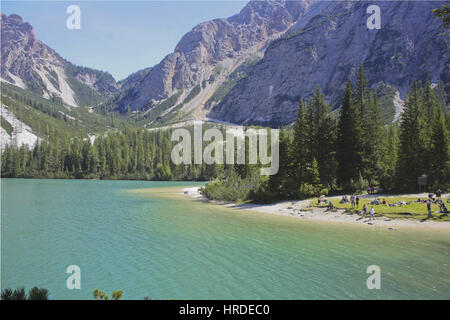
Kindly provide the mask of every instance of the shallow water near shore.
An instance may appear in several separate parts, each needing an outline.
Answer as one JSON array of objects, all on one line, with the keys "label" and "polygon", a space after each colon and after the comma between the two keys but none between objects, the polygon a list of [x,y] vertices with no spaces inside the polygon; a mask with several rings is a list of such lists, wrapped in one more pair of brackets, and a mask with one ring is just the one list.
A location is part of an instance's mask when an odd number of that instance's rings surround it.
[{"label": "shallow water near shore", "polygon": [[[39,286],[49,289],[51,299],[91,299],[93,289],[98,288],[110,294],[114,290],[121,289],[125,299],[249,299],[450,299],[450,234],[432,230],[386,230],[362,228],[357,226],[308,221],[287,217],[234,210],[193,200],[178,194],[183,187],[204,184],[189,182],[100,181],[76,180],[40,180],[2,179],[2,234],[1,273],[2,287]],[[66,267],[77,264],[81,269],[81,290],[66,289]],[[366,288],[367,268],[371,265],[378,265],[381,270],[381,290],[370,290]]]}]

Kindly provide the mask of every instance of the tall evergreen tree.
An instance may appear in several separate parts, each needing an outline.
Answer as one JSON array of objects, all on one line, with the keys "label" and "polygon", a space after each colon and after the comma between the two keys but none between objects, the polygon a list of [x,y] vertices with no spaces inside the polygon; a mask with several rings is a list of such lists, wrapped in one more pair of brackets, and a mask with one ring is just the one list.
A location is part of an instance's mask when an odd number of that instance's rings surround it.
[{"label": "tall evergreen tree", "polygon": [[382,121],[376,94],[377,93],[373,92],[367,104],[364,115],[362,124],[363,144],[363,177],[368,180],[372,186],[378,182],[380,166],[380,150],[382,134]]},{"label": "tall evergreen tree", "polygon": [[368,82],[365,73],[364,68],[362,63],[360,63],[357,75],[357,79],[355,91],[355,103],[359,109],[359,111],[362,117],[364,116],[369,100],[368,86]]},{"label": "tall evergreen tree", "polygon": [[379,159],[379,169],[378,178],[381,188],[385,190],[394,190],[395,188],[396,166],[398,154],[399,137],[398,136],[398,124],[392,124],[383,128],[382,129],[382,134],[380,146],[379,150],[380,154]]},{"label": "tall evergreen tree", "polygon": [[434,118],[432,122],[431,151],[432,156],[430,160],[431,172],[431,178],[434,183],[434,187],[444,189],[450,185],[450,165],[449,150],[450,152],[449,144],[450,142],[443,112],[440,107],[435,109],[434,114]]},{"label": "tall evergreen tree", "polygon": [[314,140],[313,153],[318,165],[318,169],[320,174],[320,183],[325,185],[329,188],[332,188],[335,175],[335,170],[336,166],[335,159],[336,125],[335,120],[331,113],[331,108],[325,101],[325,99],[319,87],[318,87],[313,98],[313,106],[315,114],[315,124],[316,130],[314,130],[315,135],[313,139]]},{"label": "tall evergreen tree", "polygon": [[294,125],[294,128],[292,144],[290,149],[291,169],[291,175],[296,183],[296,187],[298,188],[301,182],[305,177],[305,172],[307,164],[308,158],[308,124],[307,120],[306,107],[304,101],[300,99],[299,104],[299,108],[297,114],[297,119]]},{"label": "tall evergreen tree", "polygon": [[397,166],[397,187],[401,190],[408,191],[417,190],[417,180],[420,175],[424,174],[424,163],[423,158],[425,154],[425,150],[423,142],[420,105],[420,101],[419,90],[415,81],[412,89],[405,104],[404,111],[401,117],[400,131],[399,144],[400,142]]},{"label": "tall evergreen tree", "polygon": [[279,197],[284,198],[288,198],[291,194],[292,190],[288,190],[288,180],[290,177],[290,170],[289,163],[290,165],[289,154],[289,149],[290,143],[289,138],[285,132],[284,128],[281,128],[279,134],[279,169],[277,174],[269,176],[269,190],[276,193]]},{"label": "tall evergreen tree", "polygon": [[360,111],[353,99],[352,87],[350,81],[348,81],[346,87],[340,112],[340,116],[338,124],[338,132],[336,156],[338,163],[337,178],[340,185],[345,189],[352,189],[351,180],[355,181],[360,178],[360,173],[362,170],[362,137],[360,115]]},{"label": "tall evergreen tree", "polygon": [[372,185],[377,182],[379,154],[382,120],[377,101],[376,93],[369,89],[367,80],[364,69],[363,64],[361,63],[358,70],[355,94],[355,103],[359,108],[361,120],[362,144],[362,155],[363,167],[362,176],[369,181]]}]

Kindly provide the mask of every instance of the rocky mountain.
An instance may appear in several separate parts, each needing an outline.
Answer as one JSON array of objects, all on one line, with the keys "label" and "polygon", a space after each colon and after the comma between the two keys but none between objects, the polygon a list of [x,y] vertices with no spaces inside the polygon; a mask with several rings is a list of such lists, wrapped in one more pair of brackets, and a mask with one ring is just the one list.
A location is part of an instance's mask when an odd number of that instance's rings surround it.
[{"label": "rocky mountain", "polygon": [[[183,36],[172,53],[168,54],[158,65],[135,72],[119,83],[108,73],[74,65],[60,57],[56,52],[36,38],[31,25],[22,21],[19,15],[1,16],[2,36],[1,80],[35,93],[59,104],[75,106],[93,106],[103,102],[99,107],[90,109],[91,115],[96,110],[104,116],[113,110],[126,114],[137,126],[156,127],[179,122],[199,119],[239,124],[258,124],[276,126],[294,121],[299,99],[309,97],[319,84],[328,102],[338,108],[346,80],[354,80],[359,63],[364,65],[370,86],[376,87],[383,105],[382,112],[388,122],[397,119],[402,111],[402,100],[414,80],[429,81],[448,90],[450,77],[449,30],[443,28],[441,21],[433,16],[431,9],[442,6],[443,1],[333,1],[311,0],[296,1],[282,0],[252,0],[237,14],[229,18],[217,19],[199,24]],[[368,17],[367,6],[377,4],[381,10],[381,29],[369,30],[366,25]]]},{"label": "rocky mountain", "polygon": [[133,87],[137,84],[139,84],[142,80],[152,69],[152,67],[148,67],[133,73],[128,76],[124,79],[118,82],[120,86],[121,90],[127,90]]},{"label": "rocky mountain", "polygon": [[66,104],[72,106],[92,105],[97,103],[104,97],[118,91],[119,87],[113,77],[108,73],[74,65],[60,57],[55,51],[40,41],[35,35],[32,26],[28,23],[24,22],[20,16],[13,14],[7,16],[1,13],[1,80],[29,90],[49,99],[60,99]]},{"label": "rocky mountain", "polygon": [[202,84],[202,93],[201,98],[193,101],[197,105],[205,102],[212,94],[226,77],[230,74],[241,64],[256,53],[263,50],[268,41],[280,35],[289,29],[303,14],[314,0],[298,1],[271,0],[263,1],[254,0],[248,3],[238,14],[226,19],[217,19],[199,24],[184,36],[177,45],[173,53],[168,55],[125,94],[121,96],[117,103],[121,111],[149,109],[183,89],[178,101],[183,100],[197,86]]},{"label": "rocky mountain", "polygon": [[[319,84],[330,103],[338,107],[346,80],[355,80],[355,74],[360,63],[364,65],[370,86],[374,87],[382,82],[398,90],[402,98],[410,88],[414,80],[424,81],[429,80],[436,84],[450,82],[450,52],[448,48],[450,40],[449,30],[443,28],[441,21],[432,16],[432,9],[442,6],[443,2],[393,1],[318,1],[313,3],[295,25],[281,38],[271,42],[260,61],[249,69],[246,74],[208,115],[213,118],[235,123],[275,125],[291,123],[295,118],[299,97],[308,98]],[[381,29],[368,30],[366,23],[369,16],[366,12],[368,5],[377,4],[381,10]]]}]

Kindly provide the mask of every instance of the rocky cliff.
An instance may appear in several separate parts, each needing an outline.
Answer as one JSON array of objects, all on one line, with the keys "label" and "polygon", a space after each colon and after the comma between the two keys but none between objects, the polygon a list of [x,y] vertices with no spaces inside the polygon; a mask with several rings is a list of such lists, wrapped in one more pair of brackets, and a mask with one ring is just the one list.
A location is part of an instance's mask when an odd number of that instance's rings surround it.
[{"label": "rocky cliff", "polygon": [[225,77],[233,71],[237,66],[266,45],[268,41],[288,30],[308,8],[315,0],[297,1],[269,1],[251,1],[238,14],[226,19],[217,19],[197,25],[180,40],[173,53],[169,54],[157,65],[118,102],[120,109],[125,110],[148,109],[182,89],[191,89],[197,85],[214,82],[221,77]]},{"label": "rocky cliff", "polygon": [[[450,83],[450,71],[449,30],[444,29],[440,20],[432,16],[432,9],[442,6],[442,2],[392,1],[348,1],[319,1],[311,5],[309,9],[285,35],[269,45],[262,60],[248,70],[247,76],[240,80],[213,110],[209,113],[209,117],[240,124],[245,123],[275,125],[291,123],[295,118],[299,97],[308,98],[319,84],[330,103],[338,107],[346,80],[354,80],[358,65],[363,63],[371,87],[383,82],[398,89],[402,98],[415,80]],[[381,10],[381,29],[369,30],[365,24],[369,16],[366,12],[368,5],[377,4]]]},{"label": "rocky cliff", "polygon": [[1,79],[24,89],[30,90],[49,99],[61,99],[64,103],[73,106],[96,104],[103,96],[108,95],[118,90],[118,86],[113,77],[108,73],[74,65],[60,57],[55,51],[40,41],[35,35],[31,25],[23,21],[21,17],[15,14],[8,16],[1,14]]}]

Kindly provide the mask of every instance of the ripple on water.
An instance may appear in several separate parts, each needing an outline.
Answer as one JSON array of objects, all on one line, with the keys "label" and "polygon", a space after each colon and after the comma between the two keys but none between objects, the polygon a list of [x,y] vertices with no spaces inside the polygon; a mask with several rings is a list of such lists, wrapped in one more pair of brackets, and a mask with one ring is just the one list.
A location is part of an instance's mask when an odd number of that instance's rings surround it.
[{"label": "ripple on water", "polygon": [[[385,299],[450,298],[449,252],[450,242],[448,235],[430,232],[370,230],[333,224],[315,223],[302,220],[228,209],[175,196],[171,186],[186,186],[191,183],[111,181],[36,180],[2,179],[2,234],[2,282],[4,286],[44,286],[50,290],[52,298],[76,299],[80,298],[91,299],[93,288],[100,288],[108,292],[118,289],[124,290],[124,298],[141,299],[146,296],[156,299],[258,299],[381,298]],[[71,264],[78,264],[82,271],[82,290],[76,292],[65,289],[65,268]],[[379,265],[382,273],[382,290],[366,290],[366,267],[373,264]]]}]

